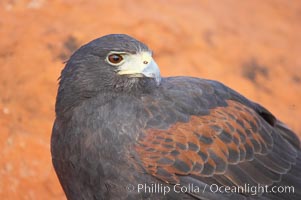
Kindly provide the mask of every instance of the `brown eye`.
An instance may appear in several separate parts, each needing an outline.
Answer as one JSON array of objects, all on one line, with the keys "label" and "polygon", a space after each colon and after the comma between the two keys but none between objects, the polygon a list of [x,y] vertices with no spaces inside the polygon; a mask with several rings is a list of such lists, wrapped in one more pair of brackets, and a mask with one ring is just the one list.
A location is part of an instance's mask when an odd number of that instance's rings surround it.
[{"label": "brown eye", "polygon": [[113,64],[117,64],[121,62],[123,59],[123,57],[121,55],[117,54],[112,54],[108,56],[108,61]]}]

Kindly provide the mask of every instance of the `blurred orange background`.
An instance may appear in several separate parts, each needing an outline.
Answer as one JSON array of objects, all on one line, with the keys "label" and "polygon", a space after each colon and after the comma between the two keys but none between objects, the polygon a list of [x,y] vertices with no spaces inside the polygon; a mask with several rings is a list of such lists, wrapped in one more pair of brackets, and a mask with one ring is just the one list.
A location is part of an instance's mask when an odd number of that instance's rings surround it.
[{"label": "blurred orange background", "polygon": [[7,200],[26,199],[66,199],[51,164],[50,145],[50,138],[54,114],[54,106],[57,88],[57,80],[64,65],[63,63],[75,49],[93,39],[109,33],[125,33],[133,36],[147,44],[155,53],[155,58],[164,76],[185,75],[218,80],[233,88],[249,98],[262,104],[301,136],[301,88],[301,1],[269,0],[264,1],[214,0],[96,0],[92,1],[74,0],[0,0],[0,175],[0,199]]}]

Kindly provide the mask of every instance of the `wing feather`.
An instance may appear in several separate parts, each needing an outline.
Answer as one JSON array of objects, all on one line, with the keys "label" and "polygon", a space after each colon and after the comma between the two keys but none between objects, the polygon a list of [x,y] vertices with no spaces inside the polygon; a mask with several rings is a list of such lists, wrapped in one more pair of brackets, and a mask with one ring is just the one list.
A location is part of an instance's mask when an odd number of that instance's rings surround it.
[{"label": "wing feather", "polygon": [[[231,100],[227,100],[227,106],[213,107],[207,115],[191,115],[188,121],[174,123],[166,129],[150,128],[143,131],[143,135],[135,147],[136,152],[140,155],[141,162],[146,171],[164,182],[173,184],[182,182],[184,176],[197,182],[208,183],[213,182],[223,185],[234,185],[238,186],[246,184],[253,185],[272,185],[282,180],[282,175],[287,174],[292,167],[296,163],[297,151],[295,146],[284,138],[283,134],[273,127],[254,110],[238,102]],[[292,173],[301,175],[294,167]],[[286,176],[286,180],[292,178]],[[280,131],[284,131],[283,126]],[[281,150],[285,147],[285,151]]]}]

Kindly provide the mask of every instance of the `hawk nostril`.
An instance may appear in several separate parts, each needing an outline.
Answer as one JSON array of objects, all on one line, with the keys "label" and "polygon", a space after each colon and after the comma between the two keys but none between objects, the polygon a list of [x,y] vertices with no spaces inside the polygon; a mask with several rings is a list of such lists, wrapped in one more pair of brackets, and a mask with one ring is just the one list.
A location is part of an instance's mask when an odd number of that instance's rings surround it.
[{"label": "hawk nostril", "polygon": [[148,61],[143,61],[143,64],[148,64]]}]

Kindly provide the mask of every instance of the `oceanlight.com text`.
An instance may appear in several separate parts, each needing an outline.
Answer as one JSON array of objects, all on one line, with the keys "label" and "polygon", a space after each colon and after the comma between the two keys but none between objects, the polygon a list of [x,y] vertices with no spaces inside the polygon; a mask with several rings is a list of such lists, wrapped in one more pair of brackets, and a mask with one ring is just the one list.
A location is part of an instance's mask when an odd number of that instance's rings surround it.
[{"label": "oceanlight.com text", "polygon": [[138,184],[136,185],[130,184],[126,186],[127,191],[141,193],[153,193],[165,195],[171,192],[180,193],[193,193],[195,194],[207,192],[216,193],[238,193],[243,194],[256,195],[266,193],[289,193],[293,194],[295,192],[295,188],[292,186],[275,186],[259,185],[261,184],[255,185],[245,184],[241,186],[222,186],[215,184],[210,185],[206,184],[202,187],[194,184],[181,185],[181,184],[170,185],[166,185],[161,183],[145,183],[143,184]]}]

